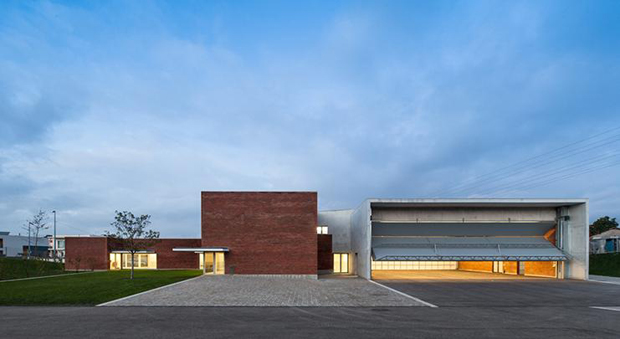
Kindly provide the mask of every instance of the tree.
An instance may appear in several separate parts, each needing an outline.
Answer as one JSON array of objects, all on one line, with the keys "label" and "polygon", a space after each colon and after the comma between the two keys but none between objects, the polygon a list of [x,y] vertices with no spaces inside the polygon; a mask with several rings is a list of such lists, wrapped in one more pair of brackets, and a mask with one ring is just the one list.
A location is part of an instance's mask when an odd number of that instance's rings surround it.
[{"label": "tree", "polygon": [[121,244],[123,249],[130,252],[131,258],[131,271],[130,278],[133,279],[134,275],[135,253],[141,250],[145,250],[159,241],[159,232],[148,229],[150,223],[150,215],[143,215],[136,217],[133,213],[126,211],[120,212],[115,210],[115,221],[110,224],[115,228],[115,233],[106,232],[106,235]]},{"label": "tree", "polygon": [[28,231],[29,236],[28,251],[27,257],[30,258],[30,234],[33,234],[35,239],[34,247],[34,251],[35,251],[34,255],[37,256],[39,235],[41,230],[48,229],[49,227],[47,224],[48,217],[46,212],[40,209],[39,212],[33,215],[31,219],[27,220],[23,228]]},{"label": "tree", "polygon": [[616,218],[611,218],[608,216],[604,216],[606,217],[601,217],[597,219],[594,223],[590,225],[590,236],[591,236],[602,233],[611,229],[618,228],[619,224],[616,220]]}]

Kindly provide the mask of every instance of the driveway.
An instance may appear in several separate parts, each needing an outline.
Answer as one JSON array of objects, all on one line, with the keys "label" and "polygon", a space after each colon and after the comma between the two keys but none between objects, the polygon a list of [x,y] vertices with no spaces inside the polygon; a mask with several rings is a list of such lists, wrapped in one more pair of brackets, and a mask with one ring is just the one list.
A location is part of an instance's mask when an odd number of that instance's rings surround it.
[{"label": "driveway", "polygon": [[238,276],[224,275],[222,276],[203,276],[185,281],[174,285],[151,291],[109,303],[104,306],[373,306],[426,306],[423,303],[363,279],[354,277],[334,279],[321,279],[317,280],[258,276]]}]

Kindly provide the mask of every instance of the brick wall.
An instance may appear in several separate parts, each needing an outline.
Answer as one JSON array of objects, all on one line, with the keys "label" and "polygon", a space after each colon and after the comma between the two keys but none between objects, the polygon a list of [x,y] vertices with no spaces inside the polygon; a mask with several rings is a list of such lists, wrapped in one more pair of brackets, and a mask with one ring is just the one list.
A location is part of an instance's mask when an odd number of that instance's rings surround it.
[{"label": "brick wall", "polygon": [[65,240],[65,270],[92,270],[105,270],[109,268],[109,260],[107,238],[103,237],[67,237]]},{"label": "brick wall", "polygon": [[332,234],[318,234],[317,243],[317,262],[318,270],[332,270],[333,268],[332,238]]},{"label": "brick wall", "polygon": [[[159,241],[152,245],[144,248],[145,250],[154,251],[157,255],[157,269],[199,269],[199,255],[193,252],[174,252],[172,248],[196,248],[201,247],[201,239],[161,238]],[[120,242],[110,239],[108,245],[108,251],[122,250],[126,250]]]},{"label": "brick wall", "polygon": [[230,252],[225,255],[226,273],[231,273],[231,266],[236,274],[317,274],[317,192],[201,192],[201,203],[202,246],[221,246],[228,247]]},{"label": "brick wall", "polygon": [[157,255],[157,269],[199,269],[199,255],[193,252],[173,252],[172,249],[176,247],[185,247],[196,248],[201,246],[201,239],[174,239],[169,238],[165,239],[161,239],[157,244],[153,245],[150,249],[154,250]]}]

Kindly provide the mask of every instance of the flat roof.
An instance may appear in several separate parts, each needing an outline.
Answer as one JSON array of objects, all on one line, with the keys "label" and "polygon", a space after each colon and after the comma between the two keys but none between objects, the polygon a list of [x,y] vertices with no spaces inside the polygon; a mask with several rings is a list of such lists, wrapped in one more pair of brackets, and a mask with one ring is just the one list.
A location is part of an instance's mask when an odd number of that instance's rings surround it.
[{"label": "flat roof", "polygon": [[416,199],[370,198],[365,200],[370,203],[372,207],[550,207],[573,206],[587,203],[588,199],[581,198],[577,199],[534,198],[454,198],[442,199],[422,198]]},{"label": "flat roof", "polygon": [[173,248],[172,250],[176,252],[197,252],[195,253],[204,252],[229,252],[229,249],[226,247],[211,247],[191,248],[180,247],[178,248]]}]

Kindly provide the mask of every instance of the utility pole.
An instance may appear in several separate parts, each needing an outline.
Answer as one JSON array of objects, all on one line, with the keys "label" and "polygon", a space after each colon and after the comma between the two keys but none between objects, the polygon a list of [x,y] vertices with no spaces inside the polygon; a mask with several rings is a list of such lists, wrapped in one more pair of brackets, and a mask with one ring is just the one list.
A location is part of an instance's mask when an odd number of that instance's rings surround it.
[{"label": "utility pole", "polygon": [[52,211],[53,215],[53,258],[55,262],[57,258],[57,248],[56,229],[56,211],[54,210]]}]

